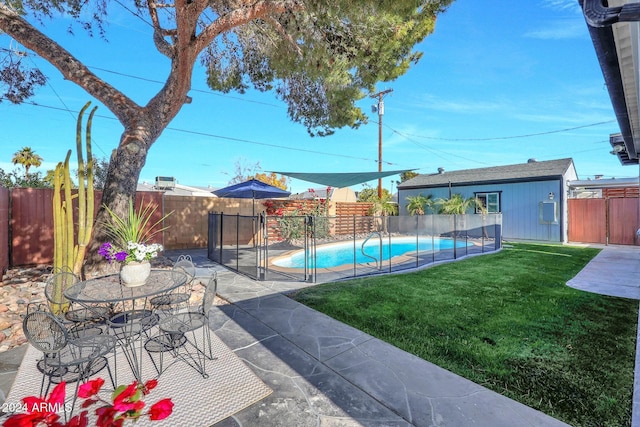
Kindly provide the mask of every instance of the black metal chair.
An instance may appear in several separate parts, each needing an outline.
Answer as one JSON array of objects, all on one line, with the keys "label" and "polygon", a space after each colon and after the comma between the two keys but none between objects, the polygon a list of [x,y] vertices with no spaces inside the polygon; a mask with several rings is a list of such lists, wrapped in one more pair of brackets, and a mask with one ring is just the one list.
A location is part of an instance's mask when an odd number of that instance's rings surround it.
[{"label": "black metal chair", "polygon": [[196,276],[196,268],[190,255],[180,255],[173,266],[173,271],[179,271],[187,275],[187,279],[184,285],[177,290],[171,293],[154,297],[150,301],[153,309],[163,313],[176,311],[187,306],[191,295],[193,282]]},{"label": "black metal chair", "polygon": [[51,312],[55,314],[61,322],[68,325],[70,322],[69,330],[73,337],[102,333],[101,329],[96,331],[95,323],[104,323],[108,316],[110,311],[108,307],[96,305],[78,307],[77,305],[71,303],[64,295],[64,291],[81,280],[74,274],[66,271],[53,274],[45,283],[45,295],[51,307]]},{"label": "black metal chair", "polygon": [[[210,339],[209,312],[213,305],[217,289],[217,273],[214,271],[208,282],[200,305],[189,308],[185,311],[172,314],[160,319],[158,325],[161,333],[148,341],[145,347],[150,352],[157,352],[161,354],[159,373],[163,370],[163,358],[162,353],[167,352],[171,353],[174,357],[184,361],[201,374],[205,378],[209,378],[206,369],[206,360],[214,360]],[[200,328],[203,332],[199,340],[196,333]]]},{"label": "black metal chair", "polygon": [[[25,336],[30,344],[43,353],[43,357],[37,362],[37,367],[43,375],[41,383],[40,395],[44,396],[48,394],[50,386],[64,381],[68,383],[76,382],[76,391],[73,396],[72,409],[76,401],[79,384],[85,381],[105,368],[107,369],[113,387],[116,388],[116,379],[110,368],[106,355],[113,352],[115,361],[115,352],[116,338],[106,334],[88,336],[72,339],[65,326],[50,312],[39,307],[27,313],[23,321],[23,329]],[[65,413],[65,417],[71,415]]]}]

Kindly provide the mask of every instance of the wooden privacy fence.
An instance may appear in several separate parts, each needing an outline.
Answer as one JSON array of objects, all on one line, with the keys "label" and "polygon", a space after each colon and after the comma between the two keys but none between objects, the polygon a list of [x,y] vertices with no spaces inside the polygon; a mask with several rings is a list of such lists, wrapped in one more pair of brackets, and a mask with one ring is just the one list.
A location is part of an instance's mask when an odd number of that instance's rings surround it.
[{"label": "wooden privacy fence", "polygon": [[9,265],[9,212],[9,190],[0,186],[0,246],[0,270],[0,276],[8,269]]},{"label": "wooden privacy fence", "polygon": [[613,197],[597,199],[568,199],[568,239],[573,242],[631,245],[639,244],[635,234],[640,225],[639,216],[639,197]]},{"label": "wooden privacy fence", "polygon": [[[18,188],[10,190],[10,213],[9,218],[10,240],[5,247],[10,249],[10,266],[52,263],[53,259],[54,236],[53,221],[53,197],[54,191],[50,189],[34,188]],[[139,192],[136,201],[136,209],[143,203],[158,207],[151,218],[151,223],[158,221],[162,216],[162,193],[154,192]],[[96,191],[94,205],[96,212],[100,204],[102,193]],[[77,212],[77,198],[73,198],[73,210]],[[151,240],[158,243],[162,243],[162,235]],[[73,217],[77,220],[77,214]],[[77,227],[77,222],[73,225]]]},{"label": "wooden privacy fence", "polygon": [[[8,190],[0,187],[0,269],[5,270],[11,266],[52,263],[53,258],[53,240],[52,189],[40,189],[20,188]],[[222,212],[229,215],[238,214],[248,216],[265,210],[265,200],[244,199],[167,195],[161,192],[137,192],[136,207],[142,202],[158,206],[152,220],[154,222],[169,212],[173,212],[163,223],[169,228],[159,235],[154,240],[169,249],[207,248],[208,212]],[[370,204],[336,202],[335,207],[338,211],[344,203],[353,215],[360,214],[365,216]],[[281,203],[286,210],[311,206],[311,201],[288,201],[274,200],[277,204]],[[95,205],[97,210],[101,202],[101,192],[96,192]],[[352,218],[346,218],[351,224]]]},{"label": "wooden privacy fence", "polygon": [[[16,188],[11,190],[8,205],[11,206],[8,223],[11,237],[0,241],[5,253],[10,252],[9,265],[12,266],[51,263],[53,259],[53,224],[52,207],[53,189]],[[137,192],[136,209],[143,203],[157,207],[150,222],[154,223],[167,213],[174,211],[163,223],[170,228],[151,239],[155,242],[163,244],[166,249],[199,248],[207,246],[207,212],[226,208],[229,212],[246,214],[251,212],[251,202],[243,199],[224,199],[200,197],[167,196],[160,192]],[[96,192],[95,199],[96,211],[101,202],[101,192]]]}]

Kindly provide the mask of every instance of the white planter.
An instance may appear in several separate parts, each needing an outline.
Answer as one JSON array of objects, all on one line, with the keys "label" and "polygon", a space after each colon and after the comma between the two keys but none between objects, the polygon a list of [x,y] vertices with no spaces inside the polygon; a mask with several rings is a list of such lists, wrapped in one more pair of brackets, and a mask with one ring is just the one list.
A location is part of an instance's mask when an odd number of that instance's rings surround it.
[{"label": "white planter", "polygon": [[135,287],[144,285],[150,274],[151,266],[149,261],[143,261],[141,262],[132,262],[122,265],[120,272],[121,284],[127,287]]}]

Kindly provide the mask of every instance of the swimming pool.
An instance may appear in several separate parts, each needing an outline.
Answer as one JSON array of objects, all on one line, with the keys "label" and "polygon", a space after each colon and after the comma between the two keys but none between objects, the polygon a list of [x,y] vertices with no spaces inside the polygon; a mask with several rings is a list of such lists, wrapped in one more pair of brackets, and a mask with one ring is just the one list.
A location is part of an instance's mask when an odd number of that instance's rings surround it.
[{"label": "swimming pool", "polygon": [[[417,241],[415,237],[404,237],[400,238],[393,238],[390,243],[388,238],[382,238],[382,260],[385,261],[397,256],[423,251],[450,249],[454,248],[454,241],[450,239],[434,238],[429,237],[421,238]],[[316,268],[333,268],[354,264],[354,241],[322,245],[316,247]],[[364,240],[355,241],[355,263],[375,263],[373,258],[380,259],[380,239],[372,238],[365,243],[363,255],[361,248]],[[274,259],[272,264],[284,268],[304,268],[305,250],[300,250],[287,255]],[[468,244],[463,241],[458,241],[456,247],[464,247]],[[311,256],[308,262],[308,267],[313,269],[313,261]]]}]

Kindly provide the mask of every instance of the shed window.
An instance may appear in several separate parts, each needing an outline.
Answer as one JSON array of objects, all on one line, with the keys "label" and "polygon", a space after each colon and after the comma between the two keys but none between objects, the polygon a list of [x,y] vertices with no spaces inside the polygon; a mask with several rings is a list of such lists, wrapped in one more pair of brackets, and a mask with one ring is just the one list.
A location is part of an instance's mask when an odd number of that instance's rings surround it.
[{"label": "shed window", "polygon": [[[501,212],[500,201],[500,192],[491,192],[489,193],[476,193],[475,197],[481,201],[483,205],[487,210],[488,213],[497,213]],[[481,212],[476,208],[476,214]]]}]

